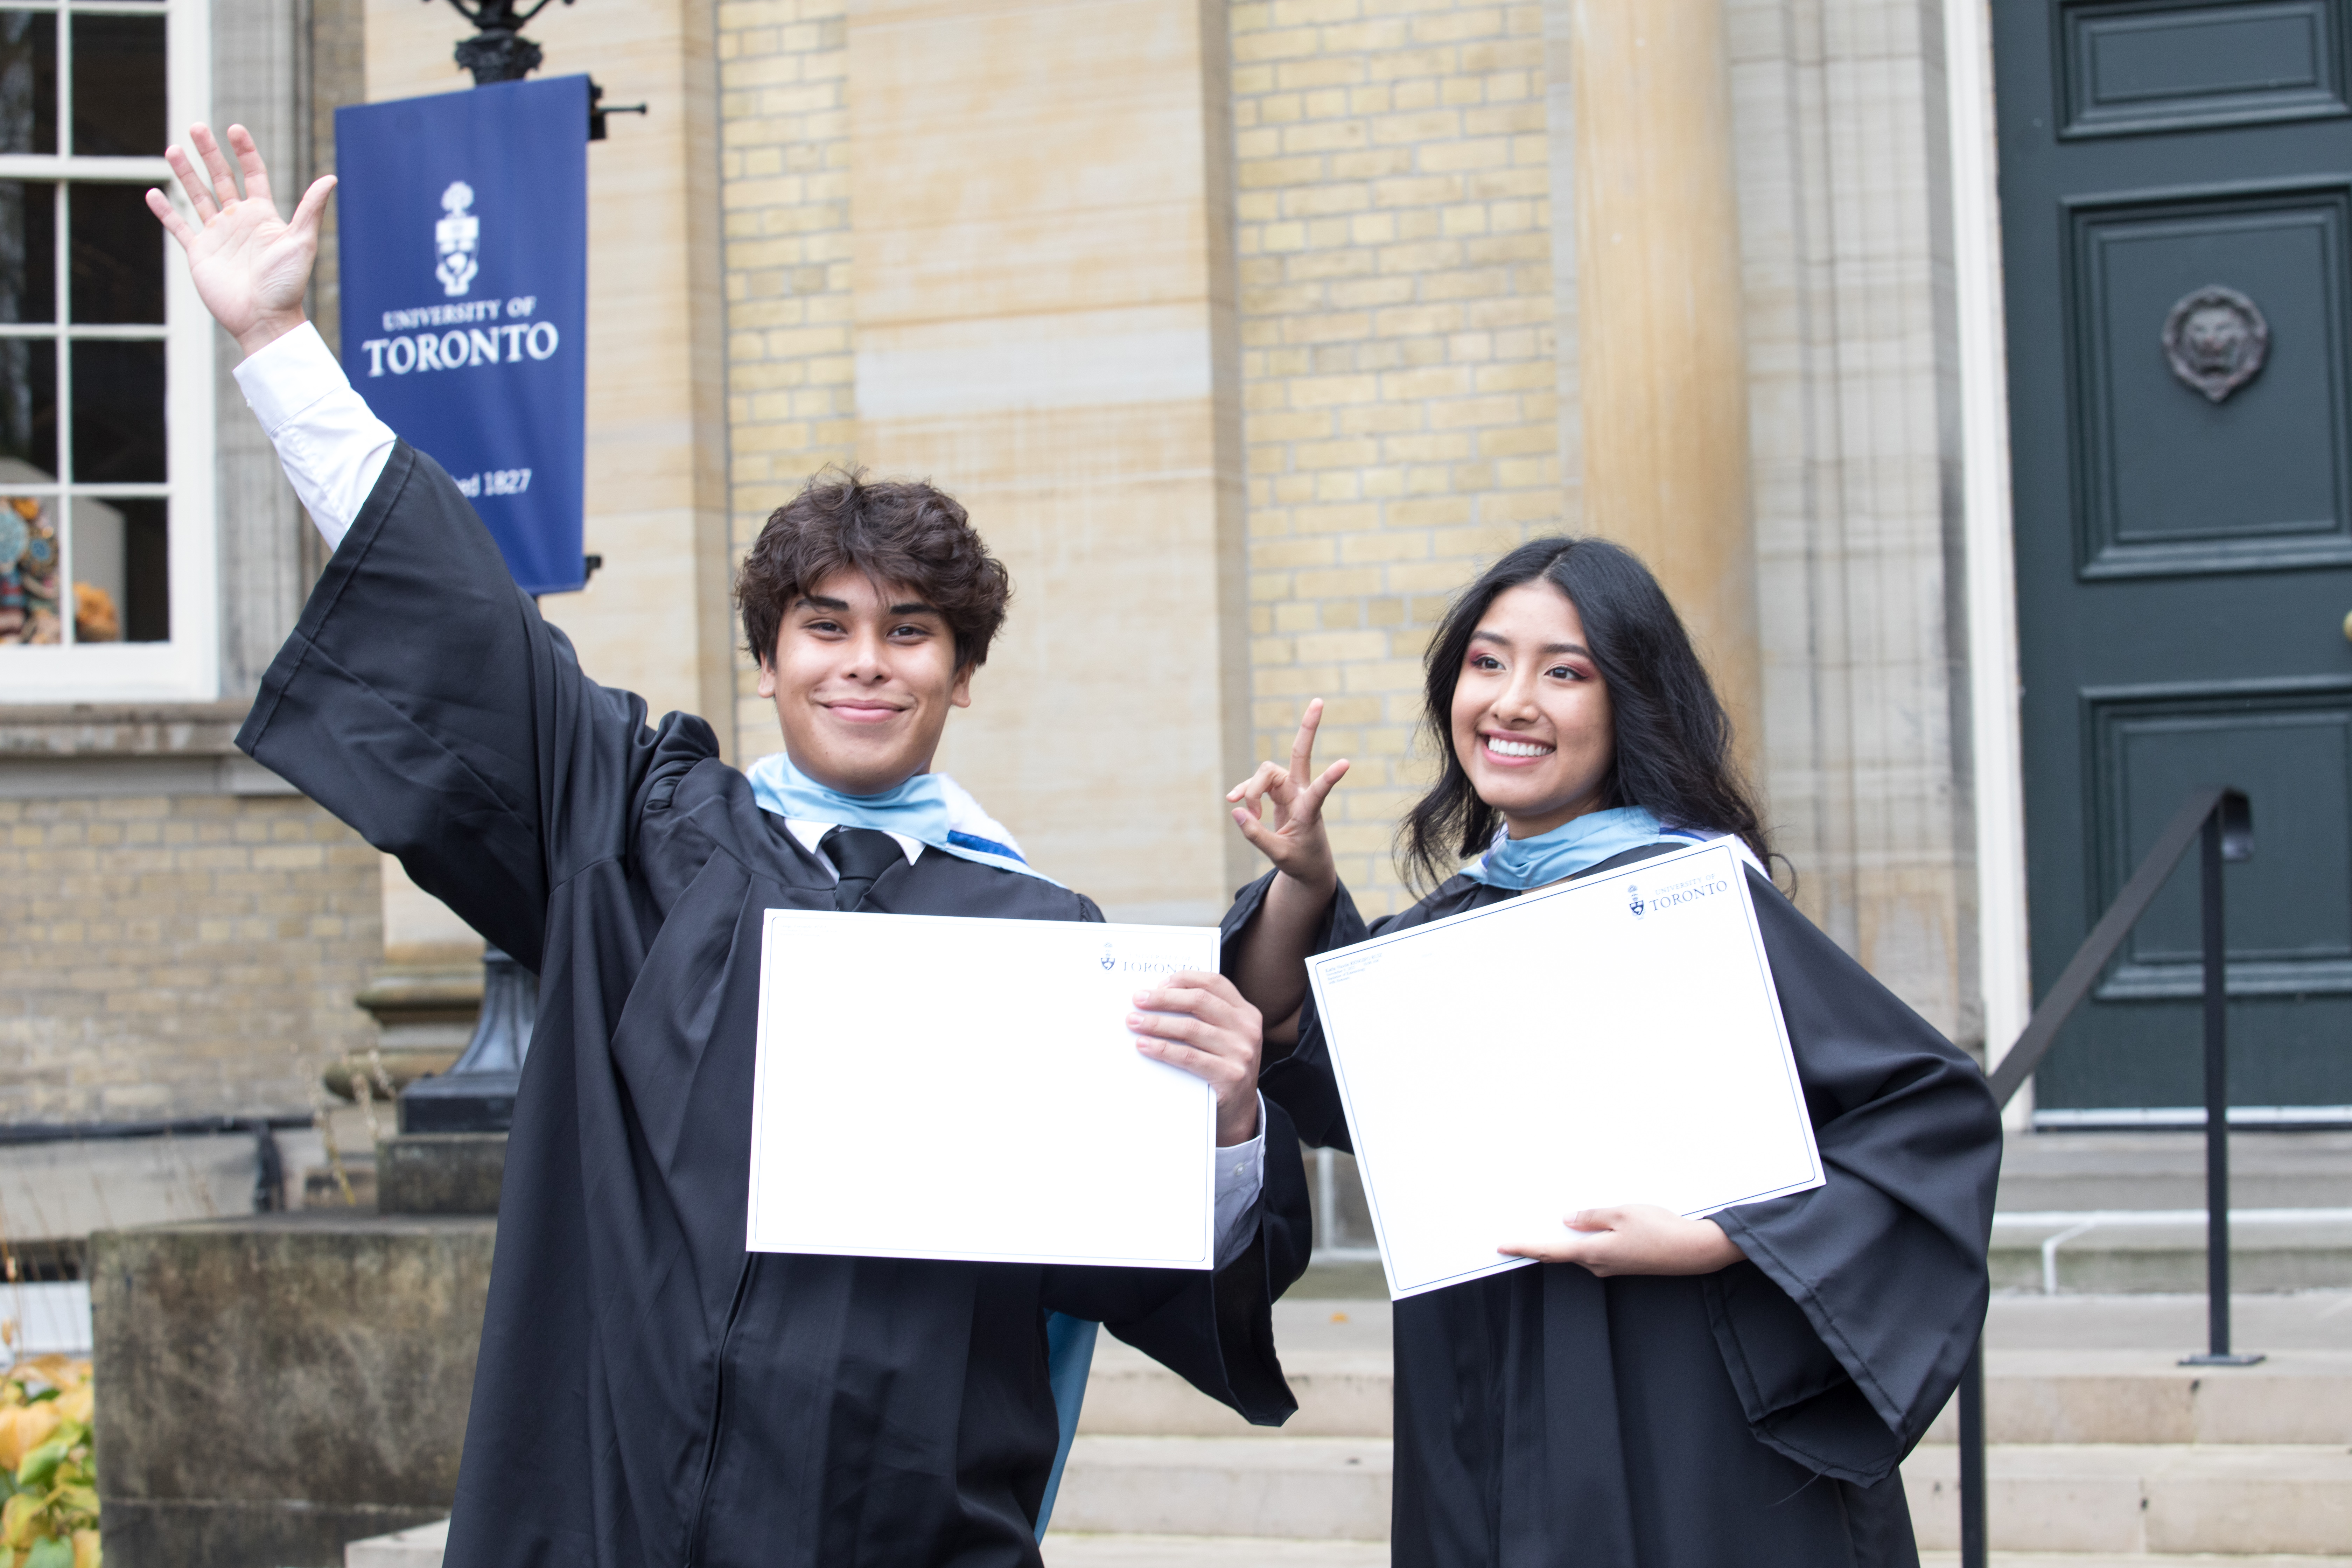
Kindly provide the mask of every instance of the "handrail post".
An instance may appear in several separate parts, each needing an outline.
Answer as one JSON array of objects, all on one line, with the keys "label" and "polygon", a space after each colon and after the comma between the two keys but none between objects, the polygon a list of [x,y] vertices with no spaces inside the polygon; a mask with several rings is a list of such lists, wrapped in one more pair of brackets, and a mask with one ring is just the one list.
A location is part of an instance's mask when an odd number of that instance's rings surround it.
[{"label": "handrail post", "polygon": [[2231,1349],[2229,1223],[2226,944],[2224,897],[2224,803],[2219,801],[2202,824],[2200,852],[2202,953],[2204,1082],[2208,1218],[2209,1345],[2207,1353],[2182,1358],[2183,1365],[2250,1365],[2263,1360],[2261,1354],[2233,1354]]},{"label": "handrail post", "polygon": [[1986,1527],[1986,1436],[1984,1428],[1984,1343],[1980,1333],[1965,1367],[1958,1389],[1959,1447],[1960,1568],[1988,1568],[1989,1552]]},{"label": "handrail post", "polygon": [[[2201,840],[2200,863],[2209,1226],[2209,1353],[2184,1358],[2182,1364],[2252,1365],[2263,1356],[2230,1352],[2227,1153],[2226,963],[2222,870],[2225,862],[2249,860],[2253,850],[2251,805],[2243,792],[2223,784],[2192,790],[2040,1003],[2012,1047],[1987,1074],[1996,1105],[2005,1106],[2047,1055],[2064,1022],[2094,989],[2100,975],[2184,858],[2192,837]],[[1959,1384],[1962,1568],[1986,1568],[1982,1342],[1980,1334]]]}]

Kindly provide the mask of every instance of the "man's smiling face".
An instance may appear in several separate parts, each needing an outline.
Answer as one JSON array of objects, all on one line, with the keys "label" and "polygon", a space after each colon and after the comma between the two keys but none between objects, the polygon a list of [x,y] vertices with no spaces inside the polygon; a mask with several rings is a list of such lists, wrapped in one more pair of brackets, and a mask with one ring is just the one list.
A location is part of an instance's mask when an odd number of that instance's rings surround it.
[{"label": "man's smiling face", "polygon": [[958,666],[954,635],[943,616],[909,589],[874,582],[860,573],[842,569],[812,585],[785,610],[773,655],[762,664],[758,694],[774,700],[788,754],[794,767],[813,781],[850,795],[884,794],[930,765],[950,708],[970,706],[971,668]]}]

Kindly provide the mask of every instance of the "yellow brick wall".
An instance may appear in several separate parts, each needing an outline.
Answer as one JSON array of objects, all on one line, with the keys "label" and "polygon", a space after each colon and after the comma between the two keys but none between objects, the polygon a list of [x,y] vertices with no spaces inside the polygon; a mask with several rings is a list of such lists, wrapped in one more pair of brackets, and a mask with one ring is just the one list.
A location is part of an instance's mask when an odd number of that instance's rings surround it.
[{"label": "yellow brick wall", "polygon": [[[731,543],[739,559],[766,518],[824,464],[852,459],[856,427],[846,88],[846,0],[723,0],[718,8]],[[755,668],[738,649],[738,756],[747,760],[778,749],[774,712],[754,691]]]},{"label": "yellow brick wall", "polygon": [[[1325,756],[1351,755],[1357,765],[1333,812],[1344,873],[1371,910],[1397,907],[1400,887],[1389,855],[1392,825],[1424,774],[1411,754],[1423,643],[1448,597],[1495,555],[1561,519],[1541,7],[1405,0],[1256,0],[1230,9],[1249,542],[1252,721],[1265,755],[1285,754],[1298,707],[1313,694],[1329,700]],[[855,459],[856,427],[845,0],[723,0],[719,28],[732,527],[739,553],[771,511],[823,463]],[[739,754],[773,750],[774,720],[739,655]]]},{"label": "yellow brick wall", "polygon": [[374,1043],[373,1023],[352,1003],[382,950],[378,856],[350,831],[300,797],[220,795],[0,800],[0,1121],[84,1121],[306,1110],[321,1062]]},{"label": "yellow brick wall", "polygon": [[1325,696],[1328,716],[1318,763],[1346,754],[1356,765],[1335,800],[1332,831],[1346,878],[1369,912],[1401,907],[1401,890],[1390,853],[1393,823],[1429,773],[1411,743],[1427,632],[1454,592],[1513,543],[1558,526],[1561,516],[1541,6],[1441,0],[1252,0],[1231,8],[1250,552],[1253,721],[1264,755],[1284,756],[1305,700]]}]

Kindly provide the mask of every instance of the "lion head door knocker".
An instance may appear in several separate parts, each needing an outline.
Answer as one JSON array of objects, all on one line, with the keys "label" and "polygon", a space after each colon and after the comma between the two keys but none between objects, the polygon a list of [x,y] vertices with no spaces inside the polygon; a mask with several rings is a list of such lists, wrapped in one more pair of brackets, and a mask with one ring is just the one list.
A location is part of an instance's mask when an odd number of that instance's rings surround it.
[{"label": "lion head door knocker", "polygon": [[2262,312],[2247,296],[2225,286],[2210,285],[2188,293],[2170,309],[2162,331],[2162,344],[2169,367],[2179,380],[2218,405],[2261,371],[2266,359],[2270,329]]}]

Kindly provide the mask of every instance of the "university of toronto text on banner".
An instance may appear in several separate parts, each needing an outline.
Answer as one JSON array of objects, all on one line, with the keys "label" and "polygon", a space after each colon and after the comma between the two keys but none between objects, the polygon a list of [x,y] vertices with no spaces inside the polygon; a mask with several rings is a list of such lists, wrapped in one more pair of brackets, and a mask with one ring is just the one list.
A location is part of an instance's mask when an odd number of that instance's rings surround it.
[{"label": "university of toronto text on banner", "polygon": [[339,109],[335,111],[341,284],[341,347],[346,373],[372,407],[404,440],[447,469],[484,520],[519,585],[533,594],[579,590],[586,581],[583,542],[588,78],[578,75]]}]

